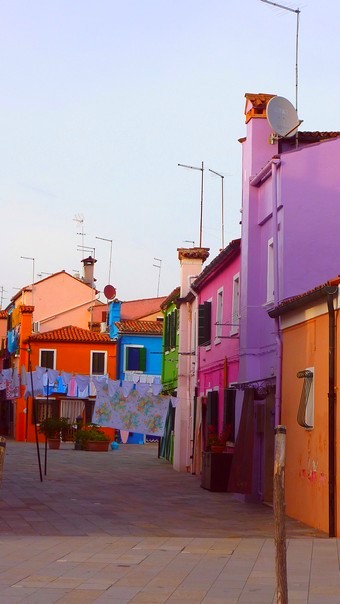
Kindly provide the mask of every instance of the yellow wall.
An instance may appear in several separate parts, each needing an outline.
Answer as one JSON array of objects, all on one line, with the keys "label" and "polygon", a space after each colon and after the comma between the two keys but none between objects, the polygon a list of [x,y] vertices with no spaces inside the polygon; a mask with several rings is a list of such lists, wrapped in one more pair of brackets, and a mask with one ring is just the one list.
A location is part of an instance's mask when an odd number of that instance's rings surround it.
[{"label": "yellow wall", "polygon": [[[323,314],[312,319],[283,330],[282,423],[287,427],[285,489],[287,515],[297,519],[324,532],[328,532],[328,368],[329,351],[328,336],[328,314]],[[303,378],[297,378],[297,372],[314,366],[314,428],[310,431],[297,424],[297,413],[303,385]],[[336,535],[340,536],[340,527]]]}]

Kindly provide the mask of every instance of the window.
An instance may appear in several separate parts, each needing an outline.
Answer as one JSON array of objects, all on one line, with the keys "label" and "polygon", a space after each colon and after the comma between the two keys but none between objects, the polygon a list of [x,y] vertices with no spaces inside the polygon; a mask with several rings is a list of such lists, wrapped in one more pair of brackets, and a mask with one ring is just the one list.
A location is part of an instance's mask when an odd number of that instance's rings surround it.
[{"label": "window", "polygon": [[165,324],[165,336],[164,340],[165,352],[175,348],[176,344],[178,325],[178,311],[179,310],[175,309],[166,315]]},{"label": "window", "polygon": [[133,371],[146,372],[146,348],[142,346],[125,346],[125,371]]},{"label": "window", "polygon": [[216,330],[215,334],[216,340],[220,341],[222,334],[223,309],[223,288],[222,288],[217,291],[216,313]]},{"label": "window", "polygon": [[56,351],[54,350],[40,349],[39,352],[39,365],[42,367],[49,369],[55,369],[55,365]]},{"label": "window", "polygon": [[91,351],[91,375],[105,375],[107,371],[107,355],[106,351]]},{"label": "window", "polygon": [[240,305],[240,283],[239,272],[233,278],[232,304],[232,308],[231,325],[230,334],[232,335],[238,333],[239,329]]},{"label": "window", "polygon": [[211,301],[206,301],[203,305],[199,305],[198,314],[198,345],[200,346],[204,345],[207,346],[211,344]]},{"label": "window", "polygon": [[45,419],[50,417],[59,418],[59,405],[58,401],[54,398],[45,399],[35,398],[34,401],[34,409],[32,405],[32,413],[31,420],[34,425],[35,418],[37,423],[39,423]]},{"label": "window", "polygon": [[314,426],[314,380],[313,382],[314,374],[314,368],[309,368],[304,370],[297,373],[297,377],[303,380],[302,390],[300,400],[297,416],[297,421],[299,425],[307,429],[312,429]]},{"label": "window", "polygon": [[268,245],[267,268],[267,302],[272,302],[274,299],[274,254],[273,239],[272,238],[268,241]]}]

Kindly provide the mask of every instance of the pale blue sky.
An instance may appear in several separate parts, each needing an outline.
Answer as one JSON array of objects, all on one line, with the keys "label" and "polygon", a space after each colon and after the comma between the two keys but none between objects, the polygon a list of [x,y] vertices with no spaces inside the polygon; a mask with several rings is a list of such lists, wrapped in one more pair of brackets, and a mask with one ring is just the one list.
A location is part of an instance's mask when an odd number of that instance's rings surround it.
[{"label": "pale blue sky", "polygon": [[[0,284],[5,290],[4,307],[17,290],[32,281],[32,263],[19,256],[35,257],[35,273],[80,270],[81,253],[76,248],[83,243],[74,216],[84,215],[84,246],[95,247],[97,286],[102,290],[108,281],[110,244],[94,237],[113,239],[111,280],[121,300],[156,296],[159,271],[154,266],[154,257],[162,259],[160,295],[168,295],[180,280],[176,248],[190,246],[185,240],[199,241],[200,172],[177,167],[179,163],[210,168],[225,175],[225,244],[240,234],[241,180],[241,149],[238,139],[245,135],[244,112],[245,92],[262,92],[282,95],[295,102],[295,49],[296,15],[254,0],[70,0],[0,0],[0,114],[1,134],[0,161],[0,196],[2,224],[2,266]],[[303,130],[340,130],[339,91],[340,2],[305,0],[301,4],[288,0],[285,5],[300,9],[299,112]],[[221,180],[204,171],[203,245],[211,248],[211,261],[221,245]]]}]

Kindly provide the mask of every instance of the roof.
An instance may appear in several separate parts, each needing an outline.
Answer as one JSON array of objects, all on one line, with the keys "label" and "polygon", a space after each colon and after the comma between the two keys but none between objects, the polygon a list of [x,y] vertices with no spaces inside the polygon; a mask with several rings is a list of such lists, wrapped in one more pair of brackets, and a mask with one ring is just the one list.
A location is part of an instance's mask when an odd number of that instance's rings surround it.
[{"label": "roof", "polygon": [[8,314],[7,310],[0,310],[0,319],[7,319],[8,315]]},{"label": "roof", "polygon": [[303,293],[286,299],[281,302],[274,308],[268,311],[268,313],[271,318],[275,318],[300,307],[323,298],[328,294],[335,295],[337,292],[338,285],[340,284],[340,277],[338,277]]},{"label": "roof", "polygon": [[[64,274],[73,279],[92,289],[91,286],[80,278],[74,276],[70,274],[66,271],[65,270],[61,270],[48,276],[44,278],[34,282],[35,287],[36,286],[44,281],[46,281],[52,279],[58,275]],[[31,291],[32,284],[21,288],[11,299],[12,303],[16,300],[21,296],[22,292],[29,291]],[[95,291],[99,293],[97,290]]]},{"label": "roof", "polygon": [[158,335],[162,335],[163,331],[163,323],[159,321],[147,321],[129,320],[118,322],[115,323],[119,333],[128,334]]},{"label": "roof", "polygon": [[179,297],[180,293],[180,286],[178,286],[166,297],[164,301],[161,305],[161,308],[164,309],[168,306],[173,302],[175,301],[175,299]]},{"label": "roof", "polygon": [[122,302],[121,309],[121,320],[136,320],[141,319],[150,315],[160,312],[162,303],[166,298],[164,295],[163,297],[159,297]]},{"label": "roof", "polygon": [[115,342],[111,340],[108,334],[95,332],[74,326],[69,326],[57,329],[56,329],[42,333],[37,333],[30,336],[26,341],[33,342],[57,342],[80,343],[96,343],[115,344]]},{"label": "roof", "polygon": [[241,239],[235,239],[230,242],[227,247],[222,250],[212,261],[209,265],[207,265],[204,269],[192,283],[191,286],[195,291],[199,291],[204,282],[209,278],[213,276],[214,273],[234,259],[236,255],[240,252],[241,244]]}]

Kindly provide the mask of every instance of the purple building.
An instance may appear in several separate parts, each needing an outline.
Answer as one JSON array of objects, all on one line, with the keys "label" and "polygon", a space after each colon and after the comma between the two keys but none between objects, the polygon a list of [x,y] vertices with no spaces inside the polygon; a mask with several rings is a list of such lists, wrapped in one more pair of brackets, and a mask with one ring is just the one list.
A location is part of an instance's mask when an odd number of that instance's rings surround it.
[{"label": "purple building", "polygon": [[267,120],[267,104],[273,95],[261,94],[246,94],[246,137],[240,140],[242,147],[242,211],[240,291],[240,359],[236,401],[236,407],[242,410],[232,476],[234,491],[247,493],[260,500],[272,501],[274,426],[280,423],[281,411],[281,341],[280,318],[271,319],[267,313],[284,299],[299,295],[332,278],[339,273],[340,179],[339,175],[340,133],[299,132],[297,137],[276,137]]}]

